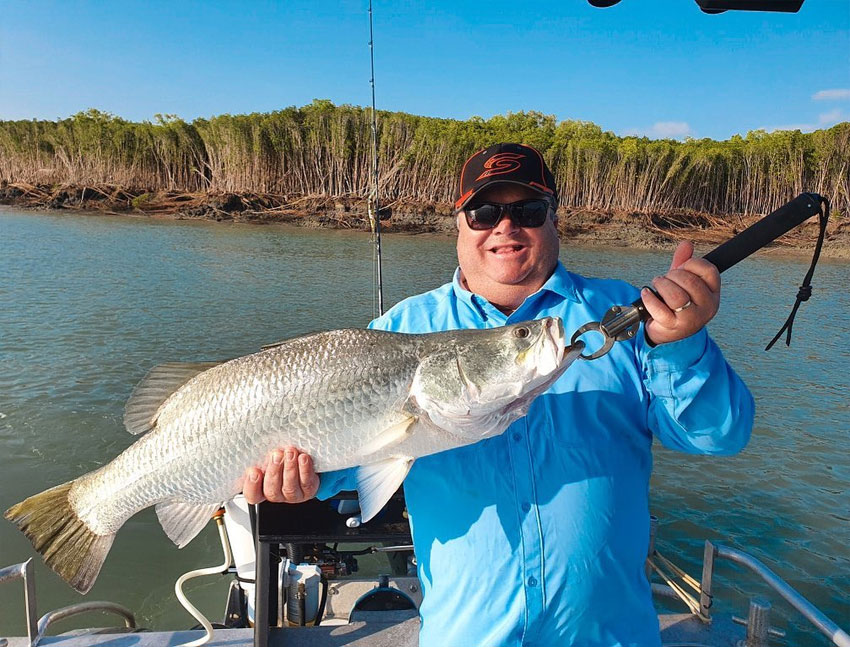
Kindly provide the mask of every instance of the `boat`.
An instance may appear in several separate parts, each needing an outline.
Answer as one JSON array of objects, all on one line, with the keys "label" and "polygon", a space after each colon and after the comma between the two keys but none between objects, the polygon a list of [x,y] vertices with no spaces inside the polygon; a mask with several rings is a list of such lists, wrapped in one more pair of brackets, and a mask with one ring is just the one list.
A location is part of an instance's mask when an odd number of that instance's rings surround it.
[{"label": "boat", "polygon": [[[0,637],[0,647],[175,647],[289,646],[294,647],[378,647],[415,646],[418,642],[420,593],[401,488],[381,514],[367,523],[361,523],[354,492],[326,502],[316,500],[297,505],[263,503],[253,508],[239,495],[215,516],[225,558],[221,565],[187,573],[177,581],[178,598],[201,623],[197,629],[150,632],[138,627],[132,610],[111,602],[88,601],[49,611],[38,618],[32,560],[0,569],[0,584],[21,580],[28,636]],[[678,600],[684,608],[679,612],[658,614],[664,647],[766,647],[785,634],[770,625],[771,600],[756,594],[738,616],[713,612],[715,572],[734,563],[747,569],[751,588],[760,580],[810,622],[826,638],[823,644],[850,647],[850,635],[779,577],[766,564],[746,552],[706,540],[701,577],[696,579],[661,554],[656,547],[657,519],[653,518],[646,567],[654,595],[660,600]],[[200,575],[230,578],[230,586],[222,617],[215,625],[202,616],[181,593],[182,582]],[[57,623],[72,616],[109,613],[116,625],[49,635]],[[357,576],[357,556],[367,554],[392,555],[386,572],[371,578]],[[366,547],[343,549],[340,544],[365,543]]]}]

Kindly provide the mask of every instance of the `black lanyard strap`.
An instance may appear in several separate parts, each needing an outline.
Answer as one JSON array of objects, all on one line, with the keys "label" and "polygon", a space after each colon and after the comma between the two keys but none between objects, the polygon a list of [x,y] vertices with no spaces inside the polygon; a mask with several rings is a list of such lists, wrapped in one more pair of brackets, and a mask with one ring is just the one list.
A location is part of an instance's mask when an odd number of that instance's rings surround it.
[{"label": "black lanyard strap", "polygon": [[820,229],[812,261],[810,266],[798,291],[795,303],[789,316],[780,330],[765,348],[765,350],[769,350],[780,338],[787,330],[786,342],[786,346],[790,346],[793,323],[797,312],[801,304],[809,299],[812,293],[811,281],[817,262],[819,258],[825,237],[829,214],[830,205],[829,200],[821,196],[817,196],[823,205],[823,209],[818,212]]}]

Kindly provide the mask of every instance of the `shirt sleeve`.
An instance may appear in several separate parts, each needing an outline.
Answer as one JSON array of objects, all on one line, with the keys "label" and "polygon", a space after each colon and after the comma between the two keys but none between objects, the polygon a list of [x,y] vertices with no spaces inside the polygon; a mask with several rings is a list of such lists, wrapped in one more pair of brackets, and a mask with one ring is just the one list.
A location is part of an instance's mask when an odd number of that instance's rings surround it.
[{"label": "shirt sleeve", "polygon": [[356,489],[354,476],[356,469],[354,468],[345,469],[329,472],[320,473],[320,485],[316,495],[319,500],[325,500],[333,497],[341,491],[351,491]]},{"label": "shirt sleeve", "polygon": [[645,339],[643,334],[639,335],[638,350],[644,370],[644,383],[649,395],[648,418],[649,427],[665,447],[690,453],[725,455],[737,453],[747,444],[752,430],[754,415],[754,402],[750,391],[726,361],[706,330],[702,329],[688,338],[652,347]]}]

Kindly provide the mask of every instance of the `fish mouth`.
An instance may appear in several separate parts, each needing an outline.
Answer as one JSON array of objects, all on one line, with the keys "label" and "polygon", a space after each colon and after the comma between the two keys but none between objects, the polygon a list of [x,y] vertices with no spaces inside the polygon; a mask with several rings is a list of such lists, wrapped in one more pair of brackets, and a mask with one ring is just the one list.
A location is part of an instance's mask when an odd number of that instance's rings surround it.
[{"label": "fish mouth", "polygon": [[[581,354],[585,347],[585,343],[580,340],[567,344],[563,321],[559,318],[554,318],[557,322],[557,332],[554,338],[554,342],[557,348],[558,366],[555,372],[560,376]],[[551,333],[553,326],[549,326],[548,330]]]},{"label": "fish mouth", "polygon": [[545,327],[546,333],[553,344],[555,348],[555,355],[559,365],[566,356],[567,351],[566,346],[566,339],[564,326],[562,320],[558,317],[552,317],[547,323]]},{"label": "fish mouth", "polygon": [[566,357],[565,334],[562,320],[558,317],[548,317],[542,321],[542,329],[539,340],[539,348],[537,352],[538,364],[537,374],[544,378],[556,371]]}]

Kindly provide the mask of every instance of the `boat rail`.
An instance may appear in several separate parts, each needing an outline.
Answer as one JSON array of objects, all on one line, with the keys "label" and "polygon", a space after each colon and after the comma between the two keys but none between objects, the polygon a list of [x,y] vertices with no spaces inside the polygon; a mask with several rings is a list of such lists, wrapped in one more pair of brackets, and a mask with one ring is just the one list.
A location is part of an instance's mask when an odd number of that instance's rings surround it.
[{"label": "boat rail", "polygon": [[[746,552],[707,540],[705,544],[702,579],[700,589],[700,616],[706,621],[710,620],[710,609],[712,601],[712,588],[715,562],[718,558],[727,559],[747,568],[758,576],[806,618],[837,647],[850,647],[850,635],[846,632],[762,562]],[[767,636],[769,632],[768,616],[770,605],[762,600],[752,600],[750,606],[746,647],[760,647],[767,644]]]},{"label": "boat rail", "polygon": [[24,587],[26,623],[27,629],[27,637],[31,647],[34,647],[37,641],[38,631],[38,625],[36,619],[36,604],[34,571],[32,563],[32,557],[25,562],[2,568],[0,568],[0,583],[17,579],[22,579]]},{"label": "boat rail", "polygon": [[0,583],[18,579],[22,579],[24,584],[25,610],[28,642],[30,647],[36,647],[52,623],[81,614],[95,611],[115,614],[123,618],[125,629],[136,629],[135,615],[130,610],[116,603],[101,601],[92,601],[77,603],[51,611],[43,615],[40,619],[36,620],[37,612],[34,573],[31,558],[27,561],[0,569]]}]

